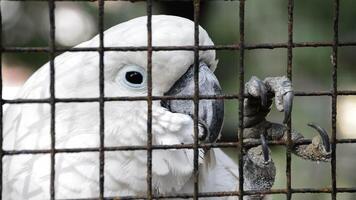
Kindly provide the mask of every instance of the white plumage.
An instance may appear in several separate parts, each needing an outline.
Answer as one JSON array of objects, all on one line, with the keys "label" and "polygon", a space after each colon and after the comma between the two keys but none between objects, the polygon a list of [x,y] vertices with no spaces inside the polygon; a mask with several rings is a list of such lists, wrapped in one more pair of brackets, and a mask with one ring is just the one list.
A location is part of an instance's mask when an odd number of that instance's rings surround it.
[{"label": "white plumage", "polygon": [[[20,104],[8,106],[4,114],[4,150],[39,149],[50,149],[50,106],[46,104]],[[21,199],[38,200],[49,199],[50,155],[46,154],[29,155],[4,156],[4,179],[3,198],[9,200]],[[55,85],[56,97],[61,98],[83,97],[99,97],[99,52],[67,52],[55,58]],[[81,198],[98,197],[99,187],[99,154],[94,152],[67,154],[63,153],[56,154],[56,168],[55,184],[56,198]],[[99,103],[56,103],[56,148],[79,148],[99,146]],[[105,102],[105,146],[146,145],[147,135],[147,103],[143,101]],[[146,151],[115,151],[105,153],[105,196],[140,195],[146,194]],[[178,150],[153,150],[153,188],[156,193],[163,194],[189,193],[193,191],[193,150],[182,149]],[[205,158],[200,160],[200,190],[204,192],[225,191],[235,191],[238,187],[238,166],[218,148],[204,154]],[[189,115],[173,113],[161,106],[159,101],[153,101],[152,133],[154,144],[170,144],[193,143],[193,120]],[[105,73],[105,96],[146,96],[148,91],[145,87],[134,89],[127,87],[120,82],[120,71],[128,66],[139,66],[146,70],[147,64],[147,51],[129,52],[108,51],[104,55]],[[192,51],[154,51],[152,59],[153,95],[162,95],[170,89],[177,79],[183,75],[194,62],[194,55]],[[152,17],[152,37],[154,46],[178,46],[194,44],[194,22],[180,17],[160,15]],[[139,17],[111,28],[104,33],[104,45],[110,47],[133,46],[147,46],[147,17]],[[47,62],[25,83],[17,98],[49,98],[49,64]],[[209,65],[214,70],[216,66],[215,51],[200,51],[200,59]],[[200,28],[200,45],[214,45],[204,29]],[[78,45],[77,47],[99,47],[98,35],[91,40]]]}]

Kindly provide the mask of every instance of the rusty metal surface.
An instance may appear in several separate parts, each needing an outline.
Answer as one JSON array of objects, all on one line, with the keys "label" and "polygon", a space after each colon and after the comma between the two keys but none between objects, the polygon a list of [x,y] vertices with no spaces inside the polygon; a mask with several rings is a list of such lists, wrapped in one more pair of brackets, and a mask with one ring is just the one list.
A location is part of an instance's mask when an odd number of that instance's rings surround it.
[{"label": "rusty metal surface", "polygon": [[244,103],[244,88],[245,90],[244,81],[244,53],[245,41],[244,36],[245,32],[244,28],[245,24],[244,25],[245,13],[245,0],[241,0],[239,6],[239,33],[240,39],[239,44],[240,52],[239,73],[238,78],[239,76],[239,82],[240,86],[239,91],[240,98],[239,99],[239,112],[238,110],[239,116],[238,115],[239,123],[239,127],[238,140],[240,156],[239,157],[239,190],[240,198],[243,199],[244,193],[244,187],[243,189],[244,183],[244,173],[243,169],[244,163],[243,155],[244,155],[243,131],[244,127],[244,111],[243,107]]},{"label": "rusty metal surface", "polygon": [[[287,61],[287,74],[288,78],[292,81],[292,77],[293,55],[293,22],[294,0],[288,0],[288,30]],[[286,161],[286,190],[287,188],[286,198],[287,200],[291,200],[292,198],[292,188],[291,183],[292,185],[291,165],[292,161],[291,157],[292,147],[292,135],[291,137],[292,123],[291,125],[292,120],[290,119],[287,124],[287,140]]]},{"label": "rusty metal surface", "polygon": [[147,73],[147,126],[147,173],[146,177],[147,183],[147,199],[153,199],[152,182],[152,2],[151,0],[147,0],[146,6],[147,18]]},{"label": "rusty metal surface", "polygon": [[331,147],[332,151],[331,158],[331,169],[332,187],[332,191],[331,196],[333,200],[337,200],[337,195],[336,172],[336,145],[337,147],[336,140],[337,136],[336,135],[337,130],[336,126],[337,108],[337,77],[338,55],[338,48],[339,40],[338,36],[339,30],[338,31],[339,17],[339,0],[334,0],[334,6],[333,33],[333,37],[332,56],[331,63],[333,68],[332,75],[332,106],[331,104],[332,110],[331,117],[332,133],[331,142],[332,140]]},{"label": "rusty metal surface", "polygon": [[50,31],[49,38],[49,56],[50,62],[49,60],[50,66],[50,97],[49,99],[51,115],[50,118],[50,135],[51,141],[50,164],[50,199],[53,200],[55,199],[55,150],[54,152],[56,140],[54,139],[56,138],[55,133],[55,113],[56,109],[55,90],[55,61],[54,63],[55,55],[55,2],[52,0],[48,0],[49,12]]},{"label": "rusty metal surface", "polygon": [[[333,47],[333,42],[298,42],[296,43],[292,43],[291,45],[287,43],[272,43],[250,44],[245,44],[243,48],[246,50],[265,49],[285,49],[290,47],[295,48],[308,48],[329,47]],[[213,50],[241,50],[240,44],[232,44],[230,45],[220,45],[208,46],[208,45],[196,47],[194,46],[152,46],[152,51],[178,51],[176,50],[185,51],[193,51],[197,48],[202,51]],[[6,47],[2,46],[0,50],[3,52],[12,53],[32,53],[39,52],[46,53],[50,52],[49,47]],[[148,46],[140,46],[142,47],[134,46],[129,46],[125,47],[103,47],[103,51],[147,51]],[[81,47],[69,48],[59,47],[54,50],[56,53],[60,53],[68,51],[70,52],[93,51],[99,51],[99,48],[91,47]],[[343,47],[356,46],[356,41],[347,41],[343,42],[339,42],[337,47]]]},{"label": "rusty metal surface", "polygon": [[[356,91],[344,90],[337,90],[338,49],[343,47],[356,46],[356,41],[339,41],[339,14],[340,0],[334,0],[333,8],[334,12],[333,25],[333,40],[321,42],[293,42],[293,20],[294,0],[288,0],[288,41],[284,43],[274,43],[246,44],[244,39],[245,17],[245,0],[239,0],[239,40],[238,44],[207,46],[199,46],[199,22],[200,4],[204,0],[182,0],[191,1],[194,6],[194,37],[195,41],[193,46],[152,46],[152,28],[151,24],[152,14],[152,0],[126,0],[132,2],[146,1],[147,15],[147,46],[137,47],[105,47],[104,42],[104,5],[106,1],[117,1],[115,0],[31,0],[48,2],[49,10],[50,31],[48,47],[19,47],[3,46],[1,38],[2,32],[2,27],[0,27],[0,66],[3,53],[10,53],[14,52],[25,53],[39,52],[48,53],[50,62],[50,97],[45,99],[16,99],[10,100],[2,98],[2,83],[0,89],[0,119],[1,123],[0,136],[0,157],[27,154],[50,154],[51,159],[50,190],[51,200],[55,200],[55,154],[86,152],[99,152],[99,199],[148,199],[167,198],[198,199],[204,197],[241,196],[255,194],[285,194],[287,199],[292,199],[293,193],[329,193],[333,200],[337,200],[337,193],[356,193],[356,187],[338,188],[336,180],[336,152],[337,144],[348,143],[356,143],[356,139],[337,139],[336,125],[337,107],[337,96],[356,95]],[[209,192],[199,192],[199,183],[198,154],[199,148],[222,148],[233,147],[238,149],[243,156],[243,147],[250,147],[260,145],[260,142],[243,143],[242,139],[235,141],[202,144],[198,144],[198,126],[199,100],[210,99],[239,100],[239,131],[238,138],[242,138],[243,129],[244,73],[244,52],[259,49],[287,49],[287,62],[286,71],[288,78],[292,81],[293,48],[318,48],[327,47],[332,48],[332,89],[328,91],[296,91],[294,96],[331,96],[331,124],[332,128],[331,147],[332,151],[331,160],[331,187],[323,188],[292,188],[291,163],[291,151],[292,143],[290,133],[292,123],[288,122],[288,136],[287,141],[268,141],[268,145],[281,145],[287,147],[286,156],[286,188],[280,189],[272,189],[267,191],[243,190],[243,160],[241,155],[239,159],[239,191]],[[24,104],[45,103],[51,105],[51,124],[50,128],[51,140],[50,149],[34,150],[27,149],[21,150],[3,150],[2,118],[3,105],[8,104]],[[76,52],[85,51],[99,52],[99,98],[55,98],[55,76],[54,59],[56,54],[66,51]],[[99,102],[100,124],[99,132],[101,145],[97,148],[73,148],[62,149],[56,148],[55,133],[55,111],[56,103],[71,103],[74,102]],[[55,46],[55,5],[56,1],[83,1],[98,2],[98,25],[100,44],[98,48],[64,48]],[[148,79],[147,96],[139,97],[104,97],[104,57],[106,51],[147,51],[147,71]],[[110,101],[137,101],[140,100],[147,101],[148,110],[147,131],[147,145],[141,146],[136,145],[130,146],[105,147],[104,140],[104,103]],[[105,197],[104,190],[104,180],[105,152],[116,151],[135,151],[137,150],[147,150],[147,195],[141,196]],[[189,51],[194,51],[194,60],[195,71],[194,75],[195,87],[194,96],[152,96],[152,51],[171,51],[175,50]],[[152,186],[152,152],[156,149],[194,149],[194,194],[161,195],[155,196]],[[152,145],[152,102],[165,99],[194,100],[194,143],[181,145]],[[235,51],[240,54],[239,67],[239,79],[240,89],[238,94],[212,95],[199,95],[198,79],[199,55],[199,50],[214,50]],[[304,139],[293,144],[309,144],[312,140]],[[0,199],[2,199],[2,179],[0,185]],[[3,170],[1,166],[0,173],[1,178],[3,174]],[[179,1],[177,0],[159,0],[163,1]],[[214,0],[218,2],[227,0]],[[0,167],[2,164],[2,159],[0,159]],[[2,78],[0,71],[0,83]],[[23,0],[11,0],[15,1],[25,1]],[[89,200],[94,198],[85,198]]]},{"label": "rusty metal surface", "polygon": [[193,118],[194,124],[194,141],[193,145],[194,155],[193,164],[194,168],[193,173],[194,183],[193,198],[194,200],[198,200],[199,196],[199,151],[198,144],[199,140],[198,139],[199,131],[198,127],[199,117],[199,68],[200,61],[199,56],[199,24],[200,4],[200,0],[195,0],[193,1],[194,13],[194,67],[194,96],[193,100],[194,104],[194,114]]},{"label": "rusty metal surface", "polygon": [[103,199],[104,197],[104,177],[105,156],[104,145],[105,147],[104,140],[104,134],[105,130],[104,123],[104,104],[105,106],[104,95],[104,55],[105,51],[103,50],[104,44],[104,2],[103,0],[99,0],[98,3],[98,18],[99,42],[99,46],[98,50],[99,54],[99,140],[100,138],[99,144],[100,142],[99,151],[99,199]]}]

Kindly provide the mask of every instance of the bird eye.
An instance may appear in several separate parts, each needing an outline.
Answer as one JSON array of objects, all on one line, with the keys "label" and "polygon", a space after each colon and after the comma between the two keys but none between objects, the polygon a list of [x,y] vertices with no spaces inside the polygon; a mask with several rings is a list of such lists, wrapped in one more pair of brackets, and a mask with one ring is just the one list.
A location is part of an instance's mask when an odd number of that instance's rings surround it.
[{"label": "bird eye", "polygon": [[146,73],[145,69],[139,66],[131,65],[127,65],[120,69],[119,73],[116,79],[116,81],[120,82],[125,86],[130,88],[141,89],[145,88],[146,86]]},{"label": "bird eye", "polygon": [[129,71],[128,73],[127,71],[125,77],[126,81],[127,81],[133,84],[141,84],[143,81],[143,77],[141,73],[136,71]]}]

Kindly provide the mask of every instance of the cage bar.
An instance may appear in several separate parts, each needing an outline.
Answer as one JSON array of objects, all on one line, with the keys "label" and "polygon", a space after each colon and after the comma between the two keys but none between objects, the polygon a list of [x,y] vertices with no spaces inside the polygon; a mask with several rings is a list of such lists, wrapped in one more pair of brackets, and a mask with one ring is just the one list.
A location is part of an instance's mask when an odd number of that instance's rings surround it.
[{"label": "cage bar", "polygon": [[337,194],[336,171],[336,136],[337,132],[336,128],[337,112],[337,95],[338,97],[337,90],[337,77],[338,55],[338,42],[339,40],[338,35],[339,29],[338,31],[339,19],[339,0],[334,0],[334,8],[333,31],[333,35],[334,33],[333,40],[331,63],[333,68],[332,75],[332,115],[331,123],[332,127],[332,132],[331,155],[331,166],[332,188],[332,192],[331,196],[333,200],[337,200]]},{"label": "cage bar", "polygon": [[105,52],[103,48],[104,46],[104,2],[103,0],[99,0],[98,3],[98,19],[99,41],[99,140],[100,138],[99,144],[100,142],[99,149],[99,198],[100,200],[104,199],[104,187],[105,179],[104,175],[105,163],[105,153],[104,149],[105,143],[104,145],[105,139],[105,117],[104,119],[105,111],[105,103],[104,98],[105,94],[104,73],[104,60]]},{"label": "cage bar", "polygon": [[193,198],[194,200],[198,200],[199,196],[199,155],[198,140],[199,130],[198,126],[199,114],[199,79],[199,44],[199,24],[200,4],[200,0],[195,0],[193,1],[194,11],[194,96],[193,100],[194,104],[194,114],[193,118],[194,124],[194,142],[193,146],[194,156],[193,160],[194,172],[193,170],[194,185]]},{"label": "cage bar", "polygon": [[[3,99],[3,104],[21,104],[42,103],[50,103],[50,99],[46,98],[41,99]],[[67,103],[94,102],[98,102],[101,100],[98,98],[57,98],[54,100],[58,103]],[[200,95],[199,98],[200,100],[209,99],[219,99],[232,100],[241,98],[239,94],[226,94],[224,95]],[[147,100],[147,97],[136,97],[125,96],[121,97],[104,97],[104,102],[117,101],[143,101]],[[331,96],[334,94],[330,91],[312,91],[308,92],[302,91],[295,91],[294,96]],[[152,96],[152,101],[165,100],[193,100],[195,96],[186,95],[182,96]],[[347,96],[356,95],[356,91],[348,90],[340,90],[335,93],[339,96]]]},{"label": "cage bar", "polygon": [[147,199],[151,200],[152,198],[153,200],[152,181],[152,2],[151,0],[147,0],[146,4],[147,20],[147,75]]},{"label": "cage bar", "polygon": [[[50,51],[48,47],[2,47],[2,52],[13,53],[31,53],[42,52],[47,53]],[[288,43],[263,43],[259,44],[245,44],[244,47],[245,50],[263,49],[279,49],[288,48]],[[292,44],[292,48],[312,48],[329,47],[333,47],[333,42],[296,42]],[[215,50],[240,50],[241,48],[239,44],[234,44],[232,45],[213,45],[215,46],[207,45],[202,45],[198,47],[200,51]],[[152,46],[152,51],[194,51],[196,47],[187,45],[189,46]],[[74,52],[99,51],[99,48],[91,47],[77,47],[71,48],[59,47],[55,49],[56,53],[70,52]],[[103,47],[103,51],[146,51],[148,47],[144,46],[139,47],[137,46],[129,46],[125,47]],[[343,47],[356,46],[356,41],[346,41],[344,42],[339,42],[337,47]]]},{"label": "cage bar", "polygon": [[[287,75],[291,82],[292,81],[293,53],[293,20],[294,14],[293,16],[294,6],[294,0],[288,0],[288,36],[287,57]],[[287,130],[286,161],[286,184],[287,192],[286,196],[287,200],[291,200],[292,198],[292,183],[291,166],[292,162],[291,155],[293,142],[291,138],[291,132],[292,128],[291,117],[292,119],[291,115],[290,118],[287,124]]]},{"label": "cage bar", "polygon": [[[22,150],[3,150],[3,155],[8,156],[14,155],[37,154],[51,154],[51,149],[32,150],[26,149]],[[238,141],[236,142],[224,142],[212,143],[198,144],[198,148],[230,148],[235,147],[239,148],[241,147]],[[105,152],[120,151],[128,151],[147,150],[147,146],[135,145],[125,146],[103,147]],[[100,152],[99,148],[92,147],[94,148],[59,148],[55,149],[55,153],[69,153],[92,152]],[[194,149],[193,144],[178,144],[176,145],[152,145],[152,149],[155,150],[182,149]],[[269,146],[276,146],[278,145],[283,146],[287,145],[287,142],[281,141],[272,140],[267,142]],[[345,144],[356,143],[356,139],[337,139],[336,142],[338,144]],[[312,139],[300,139],[299,141],[292,143],[300,145],[303,144],[308,144],[312,143]],[[262,144],[261,142],[245,142],[243,147],[254,147]]]},{"label": "cage bar", "polygon": [[239,159],[239,190],[240,198],[243,199],[244,197],[244,180],[243,171],[244,159],[243,161],[244,151],[243,135],[244,125],[244,112],[243,108],[244,102],[244,89],[245,85],[244,80],[244,55],[245,35],[244,37],[245,32],[244,28],[245,24],[244,22],[245,16],[245,0],[240,0],[239,3],[239,42],[240,50],[239,71],[239,81],[240,89],[239,87],[240,92],[239,105],[239,129],[238,138],[240,154]]},{"label": "cage bar", "polygon": [[51,147],[50,160],[50,199],[53,200],[55,199],[55,148],[56,144],[55,137],[56,137],[55,130],[55,113],[56,109],[55,90],[55,35],[55,2],[52,0],[48,0],[49,12],[50,31],[49,40],[49,56],[50,62],[49,60],[50,68],[50,99],[49,97],[50,103],[50,112],[51,116],[50,123]]}]

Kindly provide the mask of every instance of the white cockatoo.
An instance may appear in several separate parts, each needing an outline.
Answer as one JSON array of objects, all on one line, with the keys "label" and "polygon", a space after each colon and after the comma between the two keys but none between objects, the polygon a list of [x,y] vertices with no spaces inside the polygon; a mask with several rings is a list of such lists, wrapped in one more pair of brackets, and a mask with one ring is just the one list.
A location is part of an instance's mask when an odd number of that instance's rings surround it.
[{"label": "white cockatoo", "polygon": [[[99,198],[99,152],[94,150],[99,148],[100,110],[99,101],[92,102],[64,102],[55,104],[55,147],[62,150],[55,155],[55,173],[54,186],[56,199]],[[266,140],[281,140],[287,142],[289,129],[284,125],[266,121],[274,97],[277,110],[285,112],[284,124],[288,122],[292,110],[293,90],[291,81],[284,77],[267,77],[263,81],[253,76],[245,85],[244,113],[243,126],[243,141],[251,144],[244,146],[243,165],[244,190],[269,190],[274,182],[276,170],[267,145]],[[5,151],[20,152],[24,150],[49,150],[51,146],[51,106],[45,103],[34,103],[30,104],[11,104],[7,106],[3,116],[3,147]],[[50,199],[51,158],[49,153],[4,155],[3,160],[3,180],[2,197],[6,200],[39,200]],[[88,98],[99,97],[99,52],[67,52],[55,58],[55,98]],[[147,97],[147,51],[106,51],[104,55],[104,87],[105,97]],[[129,151],[105,151],[104,197],[145,196],[147,191],[147,152],[143,150]],[[143,146],[147,145],[147,101],[106,101],[104,107],[104,142],[106,147],[114,147],[138,145]],[[154,195],[188,194],[194,192],[194,153],[192,149],[179,149],[159,150],[152,151],[152,186]],[[194,51],[177,51],[154,51],[152,57],[152,96],[194,95]],[[152,102],[152,144],[157,145],[169,145],[190,144],[194,143],[194,106],[191,100],[166,100]],[[199,192],[239,191],[238,166],[220,149],[199,149]],[[194,46],[194,22],[177,16],[158,15],[152,17],[152,46]],[[139,17],[111,28],[104,32],[104,47],[141,47],[147,45],[147,17]],[[207,99],[199,101],[198,130],[199,143],[214,143],[219,136],[223,122],[224,108],[223,99]],[[290,137],[295,144],[291,148],[293,153],[305,159],[316,161],[329,161],[331,153],[328,133],[318,125],[309,124],[321,134],[313,138],[312,144],[296,143],[305,137],[292,129]],[[201,95],[222,95],[218,80],[213,73],[217,66],[217,62],[214,50],[199,51],[199,89]],[[16,98],[31,99],[49,99],[50,67],[48,62],[30,77]],[[213,44],[206,31],[199,27],[199,43],[204,46]],[[99,36],[77,46],[78,47],[99,47]],[[253,194],[242,199],[259,200],[264,198],[264,194]],[[237,196],[208,198],[236,200]],[[79,152],[72,149],[90,148],[90,151]],[[70,148],[73,153],[63,153]]]},{"label": "white cockatoo", "polygon": [[[50,149],[51,139],[50,134],[51,112],[50,105],[45,103],[10,104],[4,114],[4,150],[31,150]],[[4,157],[3,200],[42,200],[50,198],[50,154],[9,155]],[[55,195],[57,199],[97,198],[99,194],[99,153],[94,151],[75,153],[57,153],[55,157]],[[55,145],[57,149],[99,147],[99,102],[76,103],[55,103]],[[99,96],[99,52],[67,52],[55,57],[55,98],[90,98]],[[104,55],[105,97],[133,96],[147,96],[147,51],[107,51]],[[104,195],[110,197],[146,194],[147,154],[143,149],[135,151],[113,151],[105,152],[104,183]],[[105,140],[105,147],[139,145],[147,145],[147,101],[107,101],[105,105]],[[156,96],[171,95],[194,95],[193,67],[194,63],[194,51],[154,51],[152,57],[152,94]],[[193,172],[193,149],[171,149],[169,150],[153,150],[152,161],[152,184],[154,195],[167,194],[192,193],[194,189]],[[154,145],[192,144],[194,140],[193,105],[191,101],[168,100],[164,101],[153,101],[152,110],[152,137]],[[199,169],[199,192],[238,191],[238,167],[222,150],[214,148],[209,150],[200,150]],[[174,16],[158,15],[152,17],[152,42],[154,46],[173,46],[194,45],[194,23],[187,19]],[[104,32],[104,46],[109,47],[147,46],[147,17],[139,17],[111,28]],[[200,142],[214,142],[218,137],[222,126],[223,116],[223,100],[218,100],[200,100],[199,131]],[[213,73],[217,66],[215,50],[199,51],[200,66],[199,71],[201,94],[207,95],[222,94],[219,84]],[[40,99],[49,98],[50,66],[48,62],[32,75],[24,85],[17,98]],[[206,31],[199,27],[199,45],[214,45]],[[92,39],[76,47],[99,47],[99,36]],[[218,199],[237,199],[237,197],[219,197]]]}]

